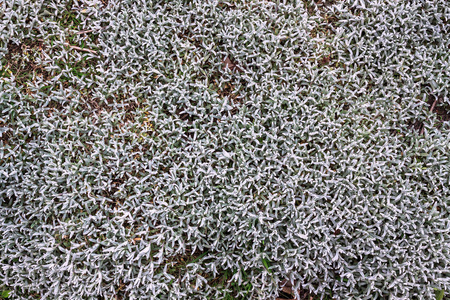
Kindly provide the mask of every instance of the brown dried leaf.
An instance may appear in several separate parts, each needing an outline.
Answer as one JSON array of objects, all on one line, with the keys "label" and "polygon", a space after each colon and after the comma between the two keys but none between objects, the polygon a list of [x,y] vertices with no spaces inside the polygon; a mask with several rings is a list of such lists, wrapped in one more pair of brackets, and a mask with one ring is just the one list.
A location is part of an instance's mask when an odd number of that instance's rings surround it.
[{"label": "brown dried leaf", "polygon": [[226,57],[223,61],[223,67],[224,71],[227,67],[231,70],[233,70],[234,69],[236,65],[231,61],[229,57]]},{"label": "brown dried leaf", "polygon": [[224,58],[222,62],[223,62],[223,70],[226,70],[227,67],[231,70],[233,71],[236,70],[240,72],[244,71],[238,66],[237,66],[236,62],[233,62],[228,56]]}]

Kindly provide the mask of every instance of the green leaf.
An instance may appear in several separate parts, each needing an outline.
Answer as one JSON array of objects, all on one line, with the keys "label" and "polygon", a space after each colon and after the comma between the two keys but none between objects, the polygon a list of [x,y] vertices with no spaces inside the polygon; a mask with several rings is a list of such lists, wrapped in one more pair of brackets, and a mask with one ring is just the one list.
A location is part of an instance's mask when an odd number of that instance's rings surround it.
[{"label": "green leaf", "polygon": [[203,253],[199,256],[190,262],[190,263],[194,263],[198,261],[202,258],[208,253],[206,252],[204,253]]},{"label": "green leaf", "polygon": [[9,290],[3,290],[1,293],[1,298],[4,298],[5,299],[9,297],[11,291]]},{"label": "green leaf", "polygon": [[443,300],[444,296],[444,290],[435,289],[436,299],[437,300]]},{"label": "green leaf", "polygon": [[269,260],[265,259],[267,258],[262,258],[262,262],[265,268],[270,272],[271,272],[270,268],[270,264]]}]

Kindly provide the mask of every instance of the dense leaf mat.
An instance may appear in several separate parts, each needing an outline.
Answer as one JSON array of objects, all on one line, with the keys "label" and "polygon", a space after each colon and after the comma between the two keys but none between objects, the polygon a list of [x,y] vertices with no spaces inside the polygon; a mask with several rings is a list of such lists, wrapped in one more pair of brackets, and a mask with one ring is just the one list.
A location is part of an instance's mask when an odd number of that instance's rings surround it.
[{"label": "dense leaf mat", "polygon": [[288,279],[297,294],[306,292],[339,299],[432,299],[436,290],[450,290],[450,108],[450,22],[450,2],[446,0],[256,1],[194,1],[96,0],[50,1],[0,0],[0,26],[0,288],[11,291],[12,299],[274,299],[280,291],[280,283]]}]

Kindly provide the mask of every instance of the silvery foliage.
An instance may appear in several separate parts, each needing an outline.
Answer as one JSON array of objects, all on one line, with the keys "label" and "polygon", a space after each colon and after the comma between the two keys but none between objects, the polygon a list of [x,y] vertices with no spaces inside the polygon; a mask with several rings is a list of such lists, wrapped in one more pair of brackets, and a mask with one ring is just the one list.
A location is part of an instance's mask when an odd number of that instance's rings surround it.
[{"label": "silvery foliage", "polygon": [[[427,103],[428,95],[439,95],[444,101],[437,106],[449,104],[449,33],[450,3],[446,0],[415,0],[407,1],[351,0],[320,8],[297,1],[242,1],[220,4],[216,1],[110,1],[106,7],[100,0],[77,0],[67,9],[68,1],[1,0],[0,57],[6,58],[8,43],[21,44],[28,40],[43,40],[44,47],[26,50],[22,58],[44,68],[49,77],[37,72],[26,83],[18,84],[14,72],[0,80],[1,131],[0,152],[0,283],[13,290],[13,299],[32,299],[34,293],[45,299],[114,299],[115,295],[129,299],[220,299],[233,285],[252,287],[235,295],[256,299],[274,299],[284,278],[322,296],[331,291],[335,299],[431,299],[434,288],[450,290],[450,160],[450,122],[440,122]],[[81,22],[76,30],[95,30],[96,40],[58,22],[69,8]],[[213,279],[228,269],[233,275],[224,286],[217,285]],[[187,265],[175,273],[170,270],[179,257],[187,257]],[[70,67],[84,59],[88,62],[77,77]],[[66,43],[98,50],[97,54],[69,48]],[[223,58],[228,57],[240,68],[223,68]],[[422,134],[410,125],[416,122],[425,124]]]}]

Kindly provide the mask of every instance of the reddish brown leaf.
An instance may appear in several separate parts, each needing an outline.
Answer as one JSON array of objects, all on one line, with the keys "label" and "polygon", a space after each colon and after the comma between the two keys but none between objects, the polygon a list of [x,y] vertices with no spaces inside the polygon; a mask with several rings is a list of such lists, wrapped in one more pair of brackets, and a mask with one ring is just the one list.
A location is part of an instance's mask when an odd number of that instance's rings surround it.
[{"label": "reddish brown leaf", "polygon": [[233,62],[229,57],[225,57],[222,62],[223,62],[223,67],[224,71],[228,66],[229,69],[233,71],[236,70],[240,72],[244,71],[238,66],[237,66],[236,62]]},{"label": "reddish brown leaf", "polygon": [[235,64],[228,58],[230,57],[226,57],[223,61],[223,69],[226,69],[227,67],[231,70],[233,70],[235,68]]}]

